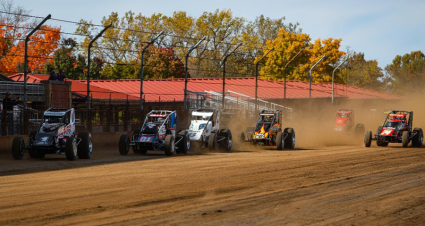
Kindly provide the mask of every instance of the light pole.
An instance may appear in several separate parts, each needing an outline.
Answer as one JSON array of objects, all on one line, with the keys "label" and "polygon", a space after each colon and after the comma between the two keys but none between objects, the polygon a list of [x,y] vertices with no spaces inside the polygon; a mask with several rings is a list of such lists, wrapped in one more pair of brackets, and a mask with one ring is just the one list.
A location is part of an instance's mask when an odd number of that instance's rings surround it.
[{"label": "light pole", "polygon": [[[143,75],[144,69],[144,55],[148,47],[154,43],[160,36],[164,34],[164,31],[161,31],[158,35],[151,40],[144,48],[142,51],[141,60],[141,77],[140,84],[141,82],[140,93],[140,109],[142,112],[143,108],[143,89],[144,73]],[[143,118],[140,119],[143,120]]]},{"label": "light pole", "polygon": [[296,58],[298,57],[300,53],[305,49],[303,47],[289,62],[285,65],[283,70],[284,74],[284,100],[286,100],[286,78],[287,80],[286,70],[287,66]]},{"label": "light pole", "polygon": [[239,44],[230,52],[224,57],[223,62],[223,81],[222,98],[222,107],[224,110],[225,106],[225,82],[226,74],[225,76],[226,71],[225,70],[226,62],[229,56],[243,44],[241,43]]},{"label": "light pole", "polygon": [[323,55],[321,59],[314,64],[310,69],[310,77],[309,92],[309,97],[311,100],[311,92],[312,76],[312,71],[316,66],[316,65],[322,61],[326,56],[327,55]]},{"label": "light pole", "polygon": [[259,110],[258,109],[258,97],[257,93],[258,89],[258,70],[259,62],[267,56],[270,52],[274,50],[274,47],[273,47],[256,62],[256,69],[255,86],[255,111]]},{"label": "light pole", "polygon": [[348,57],[346,58],[333,70],[332,77],[332,106],[334,103],[334,75],[337,69],[344,63],[348,60]]},{"label": "light pole", "polygon": [[198,47],[201,43],[203,41],[207,38],[204,36],[195,46],[191,47],[187,53],[185,59],[185,80],[184,97],[184,109],[186,112],[187,108],[187,89],[188,77],[187,79],[188,73],[188,60],[190,53]]}]

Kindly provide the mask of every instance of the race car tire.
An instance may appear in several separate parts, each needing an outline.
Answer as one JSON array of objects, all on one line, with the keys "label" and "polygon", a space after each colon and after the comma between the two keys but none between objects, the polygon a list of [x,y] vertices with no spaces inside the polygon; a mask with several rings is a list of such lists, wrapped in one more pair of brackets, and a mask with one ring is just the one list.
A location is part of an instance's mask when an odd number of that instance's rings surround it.
[{"label": "race car tire", "polygon": [[168,156],[172,156],[175,152],[175,141],[173,136],[171,135],[167,135],[165,139],[165,146],[164,151],[165,149],[165,154]]},{"label": "race car tire", "polygon": [[214,132],[212,133],[211,133],[208,139],[208,148],[210,151],[214,151],[216,149],[217,145],[216,133]]},{"label": "race car tire", "polygon": [[[134,145],[136,146],[132,146],[133,153],[136,154],[146,154],[147,150],[146,149],[144,153],[142,153],[142,151],[139,147],[138,145]],[[135,141],[136,141],[137,137],[136,140],[134,137],[140,133],[140,129],[136,129],[136,131],[135,129],[132,135],[132,140]]]},{"label": "race car tire", "polygon": [[370,147],[372,142],[372,132],[370,131],[366,131],[364,138],[364,141],[365,147]]},{"label": "race car tire", "polygon": [[420,128],[414,128],[413,132],[414,130],[416,133],[416,134],[413,138],[412,142],[412,146],[417,147],[422,147],[424,138],[423,135],[423,130]]},{"label": "race car tire", "polygon": [[287,149],[294,149],[295,145],[295,132],[293,128],[285,128],[284,133],[284,134],[288,134],[287,135],[284,142],[284,148]]},{"label": "race car tire", "polygon": [[128,135],[127,134],[123,134],[120,136],[119,145],[119,153],[122,155],[127,155],[129,151],[130,144],[130,140]]},{"label": "race car tire", "polygon": [[284,134],[282,132],[278,132],[276,136],[276,144],[277,150],[283,150],[285,145]]},{"label": "race car tire", "polygon": [[67,160],[72,161],[77,157],[77,154],[78,150],[76,141],[74,137],[69,137],[66,142],[65,147],[65,153]]},{"label": "race car tire", "polygon": [[92,141],[92,137],[90,133],[88,132],[80,132],[77,137],[81,139],[78,145],[78,149],[77,154],[79,159],[90,159],[92,154],[93,145]]},{"label": "race car tire", "polygon": [[223,147],[225,151],[230,152],[233,144],[232,141],[232,136],[231,131],[227,129],[223,129],[220,133],[220,136],[227,138],[225,139],[224,139],[222,143],[222,147]]},{"label": "race car tire", "polygon": [[189,134],[189,132],[185,130],[181,130],[178,134],[178,135],[182,136],[182,140],[179,143],[179,148],[178,153],[184,154],[188,154],[191,147],[190,139]]},{"label": "race car tire", "polygon": [[15,160],[21,160],[23,158],[25,150],[25,143],[22,137],[16,137],[13,139],[12,148],[12,155]]},{"label": "race car tire", "polygon": [[402,147],[404,148],[408,147],[409,141],[409,132],[407,131],[403,131],[402,136]]}]

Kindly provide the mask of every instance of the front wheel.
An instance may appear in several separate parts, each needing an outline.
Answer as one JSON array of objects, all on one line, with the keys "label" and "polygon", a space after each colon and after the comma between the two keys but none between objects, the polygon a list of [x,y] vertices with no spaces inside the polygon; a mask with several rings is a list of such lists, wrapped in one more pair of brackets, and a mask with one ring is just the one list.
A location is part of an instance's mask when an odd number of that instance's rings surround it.
[{"label": "front wheel", "polygon": [[276,146],[277,150],[283,150],[285,145],[285,143],[284,134],[282,132],[278,132],[276,136]]},{"label": "front wheel", "polygon": [[409,132],[407,131],[403,131],[402,136],[402,147],[404,148],[408,147],[409,141]]},{"label": "front wheel", "polygon": [[14,159],[17,160],[21,160],[23,158],[25,149],[25,145],[24,141],[22,137],[16,137],[13,139],[12,148],[12,154]]},{"label": "front wheel", "polygon": [[224,148],[227,152],[230,152],[232,147],[232,135],[230,130],[226,129],[225,129],[220,132],[220,136],[221,136],[225,137],[224,142],[222,144]]},{"label": "front wheel", "polygon": [[372,138],[372,132],[370,131],[366,131],[364,138],[364,141],[365,147],[369,147],[371,146]]},{"label": "front wheel", "polygon": [[168,156],[172,156],[174,154],[175,150],[175,141],[173,136],[171,135],[167,135],[165,139],[165,154]]},{"label": "front wheel", "polygon": [[216,146],[217,148],[216,137],[216,133],[211,133],[208,139],[208,149],[211,151],[215,150]]},{"label": "front wheel", "polygon": [[78,149],[77,150],[77,145],[76,141],[74,137],[69,137],[66,141],[65,148],[65,152],[67,160],[72,161],[77,157],[77,153]]},{"label": "front wheel", "polygon": [[127,134],[122,134],[119,141],[119,153],[122,155],[127,155],[129,151],[130,142],[129,137]]}]

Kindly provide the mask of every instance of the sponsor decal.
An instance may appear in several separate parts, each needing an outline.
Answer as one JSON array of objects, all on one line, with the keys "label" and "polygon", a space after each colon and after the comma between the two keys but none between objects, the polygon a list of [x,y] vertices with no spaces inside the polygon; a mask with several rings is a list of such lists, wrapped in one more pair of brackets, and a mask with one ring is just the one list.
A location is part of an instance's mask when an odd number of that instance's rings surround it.
[{"label": "sponsor decal", "polygon": [[380,135],[388,135],[386,136],[393,134],[391,133],[395,130],[391,129],[384,129],[382,130]]},{"label": "sponsor decal", "polygon": [[255,134],[254,134],[256,138],[261,138],[266,137],[268,136],[268,132],[265,131],[265,124],[263,123],[262,127],[257,131],[255,131]]},{"label": "sponsor decal", "polygon": [[140,136],[138,141],[141,142],[152,142],[153,138],[153,136]]}]

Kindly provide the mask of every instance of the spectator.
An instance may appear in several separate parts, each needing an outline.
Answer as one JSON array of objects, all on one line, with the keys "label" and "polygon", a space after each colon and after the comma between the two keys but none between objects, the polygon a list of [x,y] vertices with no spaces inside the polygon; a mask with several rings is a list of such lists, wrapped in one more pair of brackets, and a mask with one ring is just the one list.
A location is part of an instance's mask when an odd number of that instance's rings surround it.
[{"label": "spectator", "polygon": [[53,69],[50,73],[49,79],[47,80],[56,80],[56,74],[54,70]]},{"label": "spectator", "polygon": [[7,91],[6,96],[3,100],[3,107],[6,111],[7,109],[7,119],[8,131],[7,135],[12,135],[14,134],[13,127],[13,114],[14,106],[17,105],[20,99],[18,96],[17,100],[13,100],[12,98],[12,95],[9,91],[8,93]]},{"label": "spectator", "polygon": [[58,79],[58,81],[64,81],[65,77],[66,77],[64,72],[61,70],[59,70],[59,73],[57,77]]}]

